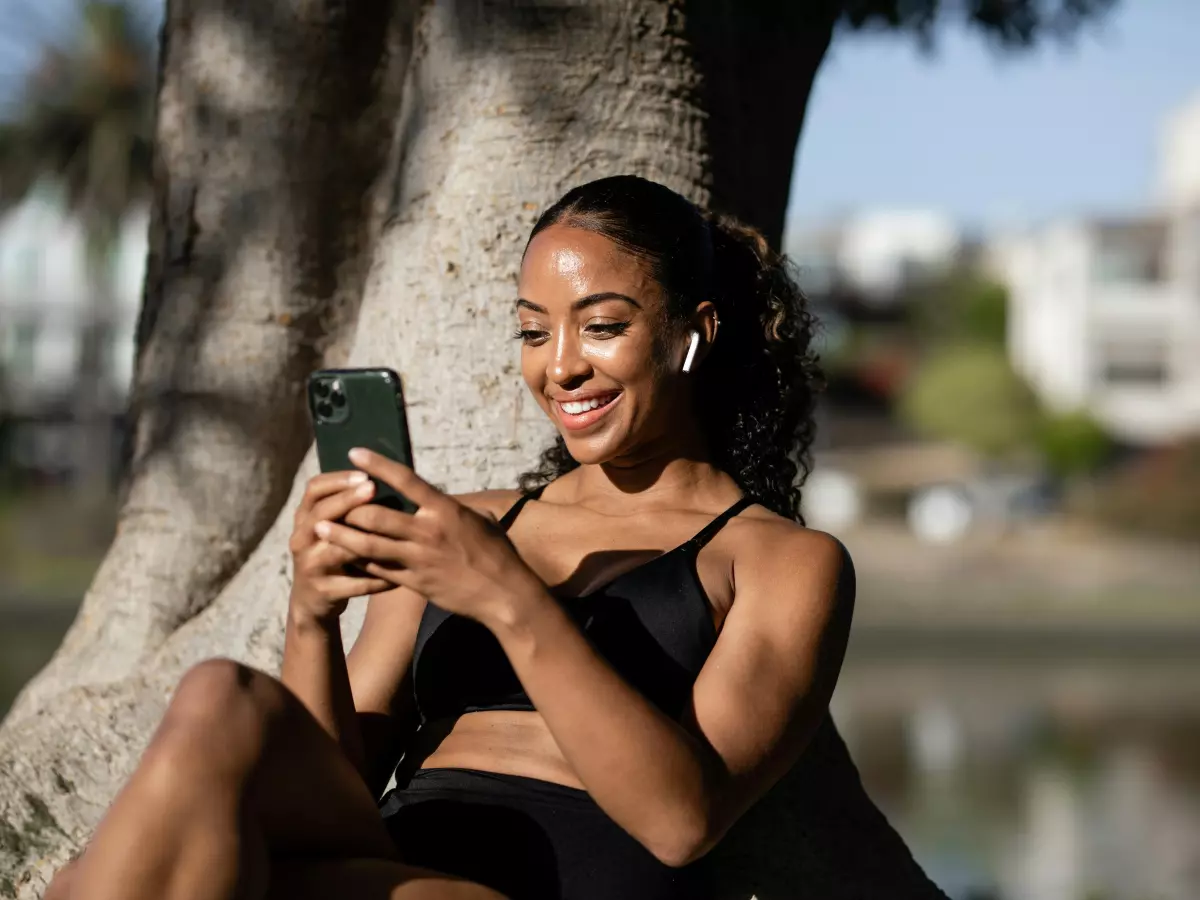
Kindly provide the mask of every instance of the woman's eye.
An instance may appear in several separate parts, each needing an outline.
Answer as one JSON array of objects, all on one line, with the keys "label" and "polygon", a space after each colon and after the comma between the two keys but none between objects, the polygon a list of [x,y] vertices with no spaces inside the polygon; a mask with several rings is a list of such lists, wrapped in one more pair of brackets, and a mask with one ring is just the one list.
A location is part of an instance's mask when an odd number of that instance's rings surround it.
[{"label": "woman's eye", "polygon": [[514,339],[520,340],[529,345],[536,345],[542,343],[548,336],[548,332],[540,329],[532,328],[519,328],[513,335]]},{"label": "woman's eye", "polygon": [[592,323],[587,326],[585,331],[591,336],[603,339],[614,337],[623,333],[629,328],[629,322],[613,322],[611,323]]}]

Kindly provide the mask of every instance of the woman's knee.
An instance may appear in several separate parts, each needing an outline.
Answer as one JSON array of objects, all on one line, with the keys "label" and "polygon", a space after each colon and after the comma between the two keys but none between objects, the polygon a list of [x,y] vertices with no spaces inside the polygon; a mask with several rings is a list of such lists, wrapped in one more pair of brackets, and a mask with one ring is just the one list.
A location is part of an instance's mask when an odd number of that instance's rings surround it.
[{"label": "woman's knee", "polygon": [[47,887],[42,900],[66,900],[70,897],[73,878],[78,868],[78,860],[72,860],[57,871]]},{"label": "woman's knee", "polygon": [[252,758],[260,754],[273,721],[279,717],[284,705],[282,694],[286,690],[272,678],[252,668],[229,659],[210,659],[191,668],[180,681],[169,705],[155,741],[160,755],[198,756],[209,762],[234,761],[239,757]]}]

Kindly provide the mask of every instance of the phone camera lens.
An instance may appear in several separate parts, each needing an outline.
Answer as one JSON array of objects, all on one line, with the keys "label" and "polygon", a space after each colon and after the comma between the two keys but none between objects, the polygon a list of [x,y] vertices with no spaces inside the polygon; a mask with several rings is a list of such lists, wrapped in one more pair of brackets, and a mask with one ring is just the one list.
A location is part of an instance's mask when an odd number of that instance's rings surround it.
[{"label": "phone camera lens", "polygon": [[316,395],[323,398],[328,396],[330,392],[330,386],[328,382],[322,381],[318,381],[314,388]]},{"label": "phone camera lens", "polygon": [[321,402],[317,404],[317,411],[320,416],[328,418],[332,416],[334,411],[332,405],[327,402]]},{"label": "phone camera lens", "polygon": [[332,404],[337,407],[343,407],[346,402],[346,397],[340,392],[334,392],[330,398]]}]

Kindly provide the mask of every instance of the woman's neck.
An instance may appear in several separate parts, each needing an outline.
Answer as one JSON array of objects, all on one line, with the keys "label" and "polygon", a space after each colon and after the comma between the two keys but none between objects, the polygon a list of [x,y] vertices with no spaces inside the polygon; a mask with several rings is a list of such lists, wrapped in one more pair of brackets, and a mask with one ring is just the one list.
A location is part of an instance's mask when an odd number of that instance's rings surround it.
[{"label": "woman's neck", "polygon": [[602,511],[619,503],[622,512],[629,512],[633,501],[648,508],[722,505],[732,501],[738,490],[735,480],[715,466],[707,453],[693,450],[689,452],[675,448],[669,451],[643,454],[606,463],[581,466],[571,473],[573,501]]}]

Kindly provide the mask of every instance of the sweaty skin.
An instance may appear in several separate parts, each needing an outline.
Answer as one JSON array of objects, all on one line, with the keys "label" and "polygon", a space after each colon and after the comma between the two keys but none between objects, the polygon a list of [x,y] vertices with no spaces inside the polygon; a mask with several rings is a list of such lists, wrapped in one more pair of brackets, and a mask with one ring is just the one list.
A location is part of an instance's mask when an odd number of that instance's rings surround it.
[{"label": "sweaty skin", "polygon": [[[499,640],[538,711],[485,711],[434,724],[408,749],[412,767],[462,767],[533,777],[585,789],[615,820],[663,859],[680,865],[705,852],[798,755],[827,707],[844,651],[852,602],[842,589],[844,552],[837,541],[754,506],[729,523],[698,556],[697,570],[721,637],[695,684],[692,714],[680,723],[670,721],[616,675],[563,613],[551,594],[577,595],[688,539],[741,496],[734,480],[710,464],[692,414],[692,382],[679,371],[691,329],[702,335],[697,368],[718,332],[712,303],[701,303],[687,322],[670,321],[661,290],[642,265],[599,235],[557,224],[532,240],[521,268],[516,309],[524,380],[581,465],[525,506],[506,539],[461,523],[497,519],[518,499],[515,491],[492,491],[451,498],[431,492],[412,522],[392,525],[399,546],[389,563],[406,577],[422,566],[421,558],[405,556],[421,539],[423,514],[440,540],[462,543],[446,553],[457,567],[490,559],[471,597],[454,596],[457,583],[477,583],[451,567],[442,586],[427,581],[419,592],[404,587],[371,600],[363,633],[349,660],[357,708],[394,716],[402,680],[425,599],[486,624]],[[407,469],[377,458],[361,467],[405,493],[425,490]],[[579,398],[605,401],[582,427],[567,427],[571,416],[562,406]],[[504,546],[508,555],[494,559],[477,545],[480,540]],[[356,549],[342,530],[330,540]],[[387,576],[387,563],[369,571]]]}]

